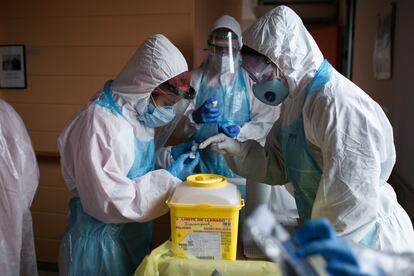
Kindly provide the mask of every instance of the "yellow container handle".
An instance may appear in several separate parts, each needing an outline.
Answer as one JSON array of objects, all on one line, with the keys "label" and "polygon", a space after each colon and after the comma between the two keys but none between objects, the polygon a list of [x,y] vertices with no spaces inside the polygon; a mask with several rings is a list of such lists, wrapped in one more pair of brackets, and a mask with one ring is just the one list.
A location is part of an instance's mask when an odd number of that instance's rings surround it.
[{"label": "yellow container handle", "polygon": [[196,174],[187,177],[187,184],[191,186],[206,188],[215,188],[225,186],[227,183],[227,178],[223,176],[215,174]]}]

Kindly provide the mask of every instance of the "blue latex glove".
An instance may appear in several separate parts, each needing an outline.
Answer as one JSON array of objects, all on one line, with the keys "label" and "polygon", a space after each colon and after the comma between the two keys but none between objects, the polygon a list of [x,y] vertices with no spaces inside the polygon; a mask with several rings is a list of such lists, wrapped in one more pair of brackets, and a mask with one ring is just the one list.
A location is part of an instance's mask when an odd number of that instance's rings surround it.
[{"label": "blue latex glove", "polygon": [[218,125],[218,132],[221,133],[222,133],[231,138],[235,138],[240,132],[240,127],[236,125],[230,125],[226,126]]},{"label": "blue latex glove", "polygon": [[191,151],[191,147],[195,144],[195,141],[190,141],[192,142],[180,144],[172,147],[171,150],[171,154],[174,160],[176,160],[183,154]]},{"label": "blue latex glove", "polygon": [[186,153],[179,156],[177,160],[166,169],[171,173],[171,174],[180,179],[183,181],[185,181],[187,177],[191,175],[193,173],[194,169],[198,164],[200,159],[200,155],[199,152],[196,152],[195,157],[195,159],[189,159],[190,153]]},{"label": "blue latex glove", "polygon": [[324,257],[327,263],[326,270],[330,275],[363,275],[358,265],[357,259],[349,246],[345,241],[338,237],[328,220],[324,219],[316,219],[308,222],[300,229],[296,233],[294,238],[299,246],[296,252],[296,256],[300,258],[305,258],[314,255],[320,255]]},{"label": "blue latex glove", "polygon": [[193,120],[198,124],[205,123],[216,123],[220,115],[219,108],[217,107],[209,107],[209,106],[212,102],[217,101],[217,99],[213,97],[208,99],[197,109],[192,113]]}]

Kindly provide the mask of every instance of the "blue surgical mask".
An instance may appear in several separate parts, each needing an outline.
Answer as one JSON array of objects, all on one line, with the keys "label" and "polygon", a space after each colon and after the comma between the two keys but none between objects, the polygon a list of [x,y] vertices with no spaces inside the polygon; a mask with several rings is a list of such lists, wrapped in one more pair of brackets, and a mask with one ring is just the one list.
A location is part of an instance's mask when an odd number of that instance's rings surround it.
[{"label": "blue surgical mask", "polygon": [[285,100],[289,93],[288,87],[284,84],[282,80],[276,77],[270,80],[266,80],[259,83],[255,83],[252,87],[253,93],[260,101],[268,105],[276,106],[280,104],[281,102]]},{"label": "blue surgical mask", "polygon": [[149,103],[142,114],[138,116],[138,120],[142,121],[144,124],[152,128],[164,126],[173,120],[175,116],[175,111],[173,107],[174,106],[157,106],[153,103]]}]

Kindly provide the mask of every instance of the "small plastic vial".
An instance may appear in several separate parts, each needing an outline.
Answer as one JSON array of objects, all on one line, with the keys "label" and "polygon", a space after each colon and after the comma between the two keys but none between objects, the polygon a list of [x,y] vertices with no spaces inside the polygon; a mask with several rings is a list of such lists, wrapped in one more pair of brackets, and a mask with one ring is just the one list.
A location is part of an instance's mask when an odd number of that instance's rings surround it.
[{"label": "small plastic vial", "polygon": [[196,155],[196,152],[199,146],[199,144],[197,143],[195,144],[191,147],[191,151],[189,157],[191,159],[195,159]]},{"label": "small plastic vial", "polygon": [[206,107],[209,108],[217,107],[218,103],[218,100],[216,100],[212,101],[212,102],[207,104]]}]

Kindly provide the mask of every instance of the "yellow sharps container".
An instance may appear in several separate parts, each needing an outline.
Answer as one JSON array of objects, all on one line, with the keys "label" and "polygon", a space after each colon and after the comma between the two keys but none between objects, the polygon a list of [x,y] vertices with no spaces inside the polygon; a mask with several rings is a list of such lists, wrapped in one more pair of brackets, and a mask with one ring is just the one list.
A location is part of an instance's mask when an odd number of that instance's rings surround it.
[{"label": "yellow sharps container", "polygon": [[172,195],[166,203],[170,206],[172,242],[199,259],[230,260],[236,260],[239,210],[245,205],[239,191],[234,184],[228,183],[226,177],[214,174],[197,174],[187,177],[187,180],[177,187]]}]

